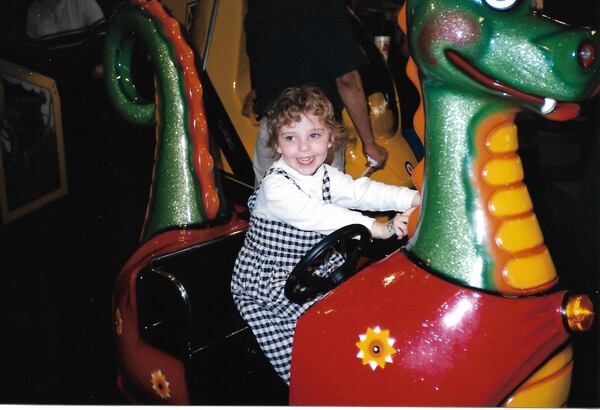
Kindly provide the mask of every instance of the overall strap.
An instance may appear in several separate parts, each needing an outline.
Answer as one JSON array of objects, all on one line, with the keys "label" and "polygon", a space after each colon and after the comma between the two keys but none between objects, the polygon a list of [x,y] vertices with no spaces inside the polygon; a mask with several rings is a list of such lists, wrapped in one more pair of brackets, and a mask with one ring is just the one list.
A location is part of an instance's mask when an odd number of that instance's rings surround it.
[{"label": "overall strap", "polygon": [[330,179],[328,173],[327,168],[324,168],[324,172],[322,186],[322,194],[323,200],[327,203],[331,203],[330,181]]}]

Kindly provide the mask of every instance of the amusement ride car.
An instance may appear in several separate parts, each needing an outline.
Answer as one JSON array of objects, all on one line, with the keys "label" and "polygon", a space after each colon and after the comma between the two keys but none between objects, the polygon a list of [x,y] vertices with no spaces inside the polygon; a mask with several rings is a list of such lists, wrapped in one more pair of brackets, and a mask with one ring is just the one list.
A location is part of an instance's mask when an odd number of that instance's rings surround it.
[{"label": "amusement ride car", "polygon": [[[398,21],[408,36],[412,58],[407,71],[421,92],[422,104],[415,118],[415,128],[425,143],[425,160],[416,166],[413,178],[424,199],[419,211],[411,216],[411,237],[405,247],[388,252],[385,257],[357,258],[369,245],[368,235],[352,226],[333,232],[299,262],[285,291],[291,301],[327,293],[298,320],[293,349],[290,387],[279,380],[260,351],[248,326],[240,317],[228,291],[234,261],[249,223],[245,203],[252,186],[231,153],[224,153],[226,165],[216,149],[235,145],[233,121],[223,114],[226,97],[212,79],[205,47],[200,70],[178,24],[156,0],[135,0],[115,11],[107,35],[105,58],[106,81],[113,104],[123,117],[139,124],[156,123],[156,150],[152,184],[140,246],[119,273],[114,293],[115,337],[119,360],[118,386],[134,402],[177,404],[283,404],[304,405],[487,406],[565,406],[574,362],[569,334],[589,329],[595,314],[590,298],[562,289],[523,180],[514,117],[519,110],[531,110],[551,119],[566,121],[579,115],[576,102],[599,93],[598,34],[590,30],[573,28],[538,14],[526,0],[407,0]],[[134,42],[143,41],[155,68],[156,102],[144,101],[134,85],[130,64]],[[333,245],[346,250],[347,264],[331,281],[312,281],[306,267],[321,253]],[[203,16],[215,23],[216,13]],[[218,34],[207,29],[205,39]]]}]

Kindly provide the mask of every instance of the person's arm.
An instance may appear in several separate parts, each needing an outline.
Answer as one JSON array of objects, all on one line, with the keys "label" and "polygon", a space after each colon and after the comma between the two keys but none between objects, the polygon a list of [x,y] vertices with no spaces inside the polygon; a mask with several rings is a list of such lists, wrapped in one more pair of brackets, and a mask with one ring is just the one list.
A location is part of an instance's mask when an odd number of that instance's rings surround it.
[{"label": "person's arm", "polygon": [[357,70],[353,70],[336,78],[336,84],[338,92],[345,106],[357,132],[362,141],[364,153],[377,162],[377,164],[374,168],[382,167],[387,157],[388,153],[386,149],[375,142],[370,123],[368,108],[361,78]]},{"label": "person's arm", "polygon": [[[397,214],[395,218],[388,222],[381,222],[360,213],[331,203],[327,203],[319,198],[311,196],[300,190],[292,183],[284,177],[279,175],[270,175],[265,178],[257,197],[254,211],[257,216],[287,223],[299,229],[317,232],[327,235],[340,228],[352,224],[361,224],[369,229],[373,238],[380,239],[387,239],[395,235],[400,239],[406,234],[408,218],[413,209]],[[413,205],[417,205],[416,201],[418,197],[413,199]]]},{"label": "person's arm", "polygon": [[263,179],[260,191],[257,196],[254,212],[260,217],[287,223],[299,229],[321,233],[326,235],[344,226],[357,223],[371,229],[374,219],[357,212],[326,202],[319,196],[311,196],[300,190],[291,182],[281,175],[275,175],[271,174]]},{"label": "person's arm", "polygon": [[346,208],[370,211],[386,211],[393,210],[402,212],[421,203],[417,191],[406,187],[387,184],[364,177],[354,179],[349,175],[327,165],[330,181],[330,190],[333,203],[334,203]]},{"label": "person's arm", "polygon": [[396,223],[400,215],[390,222],[380,222],[375,219],[354,211],[325,202],[321,199],[306,196],[303,192],[288,183],[287,187],[292,189],[286,191],[279,189],[267,195],[269,212],[274,219],[284,222],[303,230],[317,232],[327,235],[338,229],[351,224],[361,224],[369,229],[373,238],[380,239],[387,239],[395,235],[400,239],[404,236],[398,227],[402,225]]}]

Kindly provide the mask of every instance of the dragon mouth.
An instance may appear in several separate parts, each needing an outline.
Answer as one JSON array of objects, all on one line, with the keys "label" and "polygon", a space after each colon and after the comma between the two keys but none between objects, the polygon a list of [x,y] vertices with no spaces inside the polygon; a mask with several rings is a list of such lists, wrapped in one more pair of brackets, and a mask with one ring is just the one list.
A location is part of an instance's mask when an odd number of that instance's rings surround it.
[{"label": "dragon mouth", "polygon": [[535,105],[542,115],[550,119],[560,121],[565,121],[578,117],[580,110],[579,105],[575,103],[557,103],[557,101],[551,98],[546,98],[527,93],[507,85],[496,79],[490,77],[483,73],[461,56],[458,52],[451,50],[446,50],[445,54],[448,60],[457,68],[471,78],[482,85],[493,90],[504,93],[523,101]]}]

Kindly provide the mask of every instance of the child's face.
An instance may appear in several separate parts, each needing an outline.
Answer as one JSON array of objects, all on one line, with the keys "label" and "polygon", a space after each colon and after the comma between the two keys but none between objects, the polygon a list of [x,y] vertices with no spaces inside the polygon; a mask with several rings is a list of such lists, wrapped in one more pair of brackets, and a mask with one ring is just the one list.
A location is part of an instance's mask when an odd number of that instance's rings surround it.
[{"label": "child's face", "polygon": [[304,175],[313,175],[316,171],[326,160],[329,148],[333,145],[329,130],[320,120],[318,117],[310,114],[303,114],[300,122],[282,126],[277,137],[277,152],[280,153],[284,161],[295,170]]}]

